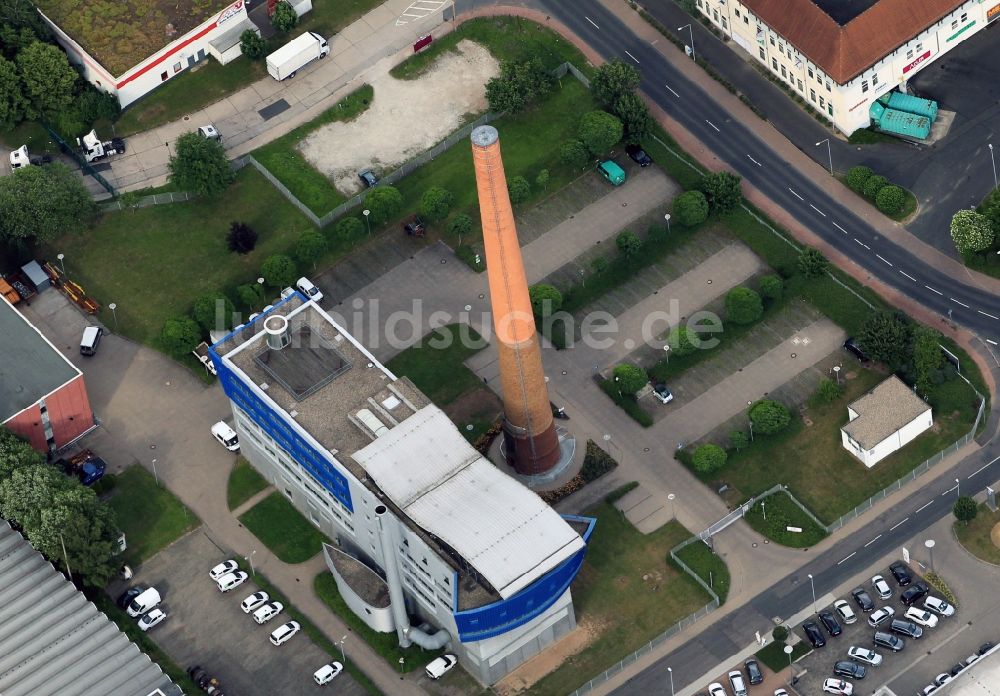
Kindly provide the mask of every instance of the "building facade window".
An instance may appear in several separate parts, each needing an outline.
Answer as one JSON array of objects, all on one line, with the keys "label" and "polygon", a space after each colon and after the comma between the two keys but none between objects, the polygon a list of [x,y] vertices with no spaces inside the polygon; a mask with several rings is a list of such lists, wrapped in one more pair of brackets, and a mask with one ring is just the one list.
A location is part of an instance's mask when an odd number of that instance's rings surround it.
[{"label": "building facade window", "polygon": [[869,89],[869,85],[867,80],[863,80],[861,84],[863,94],[864,93],[866,93]]},{"label": "building facade window", "polygon": [[811,89],[810,90],[810,98],[814,103],[816,100],[816,95],[815,90]]},{"label": "building facade window", "polygon": [[878,85],[879,81],[879,77],[877,73],[876,73],[872,75],[872,85],[874,86]]},{"label": "building facade window", "polygon": [[810,79],[814,78],[814,72],[812,67],[809,67],[808,70],[808,76]]},{"label": "building facade window", "polygon": [[759,55],[761,60],[764,61],[766,60],[766,57],[764,48],[760,48],[759,51]]},{"label": "building facade window", "polygon": [[825,85],[826,89],[828,92],[832,92],[832,86],[830,81],[826,79]]},{"label": "building facade window", "polygon": [[798,89],[801,93],[804,89],[804,86],[802,81],[803,80],[799,79],[797,81]]},{"label": "building facade window", "polygon": [[820,109],[825,108],[825,100],[821,95],[819,98]]},{"label": "building facade window", "polygon": [[828,103],[828,114],[832,117],[834,114],[833,106],[831,102],[829,105]]},{"label": "building facade window", "polygon": [[772,36],[770,36],[770,44],[773,46],[777,45],[776,44],[775,38],[772,34]]},{"label": "building facade window", "polygon": [[913,50],[911,49],[907,51],[906,56],[906,60],[911,60],[913,56]]}]

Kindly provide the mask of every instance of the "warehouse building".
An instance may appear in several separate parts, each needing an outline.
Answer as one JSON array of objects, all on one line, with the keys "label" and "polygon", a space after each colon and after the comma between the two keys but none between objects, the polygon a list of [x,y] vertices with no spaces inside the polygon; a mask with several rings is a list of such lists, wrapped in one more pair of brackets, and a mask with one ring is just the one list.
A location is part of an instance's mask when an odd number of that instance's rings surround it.
[{"label": "warehouse building", "polygon": [[[867,126],[882,115],[879,108],[871,109],[878,99],[895,89],[906,93],[907,83],[914,75],[1000,17],[1000,0],[858,0],[848,3],[841,0],[696,0],[697,9],[720,31],[846,135]],[[921,132],[925,123],[915,121],[912,125]],[[901,123],[908,117],[897,116]]]},{"label": "warehouse building", "polygon": [[343,600],[375,631],[395,632],[401,645],[415,644],[430,650],[446,648],[483,684],[492,684],[576,626],[570,586],[580,568],[595,520],[558,514],[531,491],[495,467],[465,440],[452,421],[407,379],[396,377],[317,305],[297,293],[214,345],[210,351],[222,386],[231,401],[242,454],[316,526],[336,542],[323,550]]},{"label": "warehouse building", "polygon": [[0,375],[0,424],[29,440],[33,448],[43,453],[52,453],[67,446],[94,428],[95,423],[82,373],[34,326],[5,297],[0,297]]}]

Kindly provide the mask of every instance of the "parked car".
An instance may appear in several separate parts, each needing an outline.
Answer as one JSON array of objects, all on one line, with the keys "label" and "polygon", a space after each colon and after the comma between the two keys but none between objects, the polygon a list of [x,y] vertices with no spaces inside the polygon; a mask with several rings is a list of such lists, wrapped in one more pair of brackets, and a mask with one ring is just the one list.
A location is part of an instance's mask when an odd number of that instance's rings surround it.
[{"label": "parked car", "polygon": [[674,398],[672,393],[664,383],[658,383],[653,388],[653,394],[661,403],[666,404],[671,402]]},{"label": "parked car", "polygon": [[864,613],[869,613],[875,610],[875,604],[871,597],[865,589],[858,587],[851,592],[851,595],[859,609]]},{"label": "parked car", "polygon": [[955,608],[953,606],[943,599],[930,595],[925,598],[923,602],[923,607],[943,617],[949,617],[955,614]]},{"label": "parked car", "polygon": [[966,667],[971,665],[980,659],[982,659],[980,655],[974,653],[966,658],[965,661]]},{"label": "parked car", "polygon": [[142,616],[138,621],[138,626],[144,633],[160,623],[167,617],[167,614],[157,607]]},{"label": "parked car", "polygon": [[890,650],[893,652],[901,652],[905,647],[905,641],[899,637],[886,632],[879,631],[874,633],[873,640],[874,644],[878,647],[882,647]]},{"label": "parked car", "polygon": [[866,363],[871,361],[853,337],[849,337],[843,344],[844,349],[856,356],[861,363]]},{"label": "parked car", "polygon": [[877,627],[894,617],[895,613],[895,609],[890,606],[886,606],[879,609],[869,615],[868,620],[869,625],[873,627]]},{"label": "parked car", "polygon": [[217,583],[219,591],[223,593],[229,592],[242,584],[247,580],[248,576],[246,572],[238,571],[238,572],[225,575],[218,579]]},{"label": "parked car", "polygon": [[255,622],[261,625],[267,622],[283,610],[283,603],[275,601],[262,606],[253,612],[253,618]]},{"label": "parked car", "polygon": [[820,621],[831,636],[835,637],[841,635],[842,629],[838,621],[830,611],[824,610],[818,614]]},{"label": "parked car", "polygon": [[297,633],[301,630],[300,624],[295,621],[290,621],[271,632],[270,637],[270,641],[274,646],[279,646],[291,639]]},{"label": "parked car", "polygon": [[814,649],[823,647],[826,643],[825,638],[815,622],[810,621],[803,624],[802,627],[807,639]]},{"label": "parked car", "polygon": [[435,680],[439,679],[452,669],[457,665],[457,656],[450,654],[446,654],[437,658],[427,665],[425,669],[425,674],[431,679]]},{"label": "parked car", "polygon": [[92,356],[96,354],[98,347],[104,331],[102,327],[89,326],[84,329],[81,339],[80,348],[81,355],[88,356]]},{"label": "parked car", "polygon": [[903,617],[921,626],[931,628],[937,627],[938,617],[934,614],[914,606],[912,606],[904,612]]},{"label": "parked car", "polygon": [[309,300],[315,301],[317,303],[322,302],[324,295],[307,277],[300,277],[296,282],[297,289]]},{"label": "parked car", "polygon": [[747,696],[747,692],[746,687],[742,673],[738,670],[733,670],[728,673],[728,678],[731,688],[733,691],[734,696]]},{"label": "parked car", "polygon": [[949,682],[953,679],[952,675],[946,673],[942,673],[936,676],[933,683],[937,686],[942,686]]},{"label": "parked car", "polygon": [[882,664],[883,657],[878,653],[872,649],[853,646],[848,649],[848,656],[854,659],[876,667]]},{"label": "parked car", "polygon": [[213,124],[208,124],[208,125],[199,127],[198,132],[203,138],[210,140],[222,141],[222,136]]},{"label": "parked car", "polygon": [[785,689],[781,688],[777,688],[779,689],[775,689],[773,696],[789,696],[788,692]]},{"label": "parked car", "polygon": [[241,608],[243,612],[249,614],[268,602],[269,598],[268,593],[261,591],[257,591],[245,598],[241,604]]},{"label": "parked car", "polygon": [[958,663],[951,668],[950,673],[953,677],[958,675],[958,674],[965,669],[966,665],[963,663]]},{"label": "parked car", "polygon": [[709,685],[708,690],[710,696],[728,696],[728,695],[725,689],[721,684],[716,682]]},{"label": "parked car", "polygon": [[914,623],[900,618],[892,620],[889,625],[889,631],[914,639],[918,639],[922,637],[923,633],[923,629]]},{"label": "parked car", "polygon": [[930,588],[922,582],[917,582],[905,590],[900,596],[900,600],[904,605],[909,606],[915,604],[929,594]]},{"label": "parked car", "polygon": [[119,608],[124,609],[129,606],[133,599],[141,594],[146,588],[142,586],[135,586],[128,589],[119,596],[116,603]]},{"label": "parked car", "polygon": [[213,437],[229,451],[234,452],[238,452],[240,447],[237,434],[233,428],[223,421],[219,421],[212,426],[211,431]]},{"label": "parked car", "polygon": [[875,575],[872,579],[872,583],[875,593],[883,600],[892,599],[893,593],[890,587],[882,575]]},{"label": "parked car", "polygon": [[762,683],[764,679],[764,676],[761,668],[758,662],[755,658],[752,657],[745,659],[744,666],[747,672],[748,681],[750,685],[754,685]]},{"label": "parked car", "polygon": [[598,168],[599,173],[611,183],[615,186],[621,185],[625,182],[626,178],[625,172],[613,160],[606,160],[599,163]]},{"label": "parked car", "polygon": [[837,613],[846,625],[851,625],[857,621],[857,616],[846,600],[841,599],[834,602],[833,606]]},{"label": "parked car", "polygon": [[331,681],[343,671],[343,665],[339,662],[335,661],[323,666],[314,673],[313,678],[317,685],[325,685]]},{"label": "parked car", "polygon": [[890,565],[889,569],[894,578],[899,586],[902,587],[910,585],[912,581],[912,576],[909,567],[904,563],[900,561],[896,561]]},{"label": "parked car", "polygon": [[992,642],[987,642],[980,646],[977,652],[980,656],[984,656],[988,652],[993,649],[994,645]]},{"label": "parked car", "polygon": [[127,608],[125,613],[134,618],[144,614],[159,605],[161,601],[161,597],[157,590],[151,587],[145,590],[134,598]]},{"label": "parked car", "polygon": [[210,573],[211,579],[217,581],[224,576],[234,572],[238,569],[238,563],[234,560],[227,560],[213,567]]},{"label": "parked car", "polygon": [[364,169],[357,174],[367,188],[374,188],[378,182],[378,178],[371,169]]},{"label": "parked car", "polygon": [[852,696],[853,692],[853,686],[851,683],[841,679],[829,678],[823,682],[823,692],[845,696]]},{"label": "parked car", "polygon": [[866,675],[866,668],[859,663],[852,660],[842,660],[835,663],[833,669],[833,673],[838,676],[849,677],[855,679],[864,679]]},{"label": "parked car", "polygon": [[625,148],[628,156],[641,167],[649,166],[653,161],[651,157],[638,145],[629,145]]},{"label": "parked car", "polygon": [[933,693],[937,691],[938,686],[934,684],[930,684],[932,685],[925,686],[922,692],[921,691],[922,696],[928,696]]}]

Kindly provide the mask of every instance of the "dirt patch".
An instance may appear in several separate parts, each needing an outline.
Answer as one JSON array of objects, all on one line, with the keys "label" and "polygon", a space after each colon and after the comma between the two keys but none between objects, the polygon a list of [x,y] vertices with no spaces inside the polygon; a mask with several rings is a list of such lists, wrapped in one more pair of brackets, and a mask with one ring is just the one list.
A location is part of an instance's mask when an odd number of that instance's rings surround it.
[{"label": "dirt patch", "polygon": [[990,534],[992,543],[995,547],[1000,548],[1000,523],[997,523],[992,529]]},{"label": "dirt patch", "polygon": [[466,424],[486,420],[492,420],[499,416],[502,410],[502,403],[495,393],[484,387],[466,392],[443,409],[452,421],[462,428]]},{"label": "dirt patch", "polygon": [[586,648],[601,632],[598,623],[583,618],[575,629],[557,642],[523,664],[492,688],[501,696],[509,696],[523,692],[531,688],[535,683],[560,666],[569,658]]},{"label": "dirt patch", "polygon": [[483,112],[487,107],[484,86],[489,79],[499,74],[499,64],[488,50],[475,42],[463,39],[453,51],[441,55],[429,70],[417,80],[397,80],[388,73],[389,66],[369,80],[374,92],[373,104],[354,121],[332,123],[322,127],[305,138],[298,147],[309,163],[332,180],[337,189],[346,195],[352,195],[362,188],[356,172],[369,167],[383,174],[444,139],[464,122],[469,114]]}]

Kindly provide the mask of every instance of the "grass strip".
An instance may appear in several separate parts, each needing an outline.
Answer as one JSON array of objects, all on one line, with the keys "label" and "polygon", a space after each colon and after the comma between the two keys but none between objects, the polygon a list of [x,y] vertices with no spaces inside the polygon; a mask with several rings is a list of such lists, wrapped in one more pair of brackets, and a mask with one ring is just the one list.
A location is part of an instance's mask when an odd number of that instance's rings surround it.
[{"label": "grass strip", "polygon": [[227,486],[227,503],[230,510],[235,509],[261,491],[268,487],[268,483],[249,463],[245,458],[240,457],[230,474]]},{"label": "grass strip", "polygon": [[306,520],[304,516],[279,492],[275,491],[238,518],[257,538],[283,562],[293,564],[305,562],[320,552],[324,542],[330,543],[327,537]]},{"label": "grass strip", "polygon": [[719,597],[720,605],[725,603],[731,584],[730,573],[725,563],[707,544],[700,542],[694,542],[676,552],[677,557],[714,590]]}]

